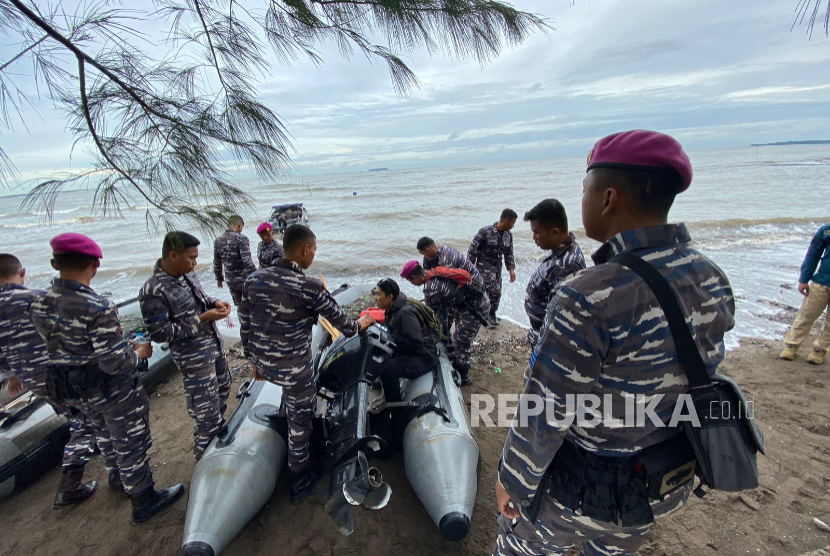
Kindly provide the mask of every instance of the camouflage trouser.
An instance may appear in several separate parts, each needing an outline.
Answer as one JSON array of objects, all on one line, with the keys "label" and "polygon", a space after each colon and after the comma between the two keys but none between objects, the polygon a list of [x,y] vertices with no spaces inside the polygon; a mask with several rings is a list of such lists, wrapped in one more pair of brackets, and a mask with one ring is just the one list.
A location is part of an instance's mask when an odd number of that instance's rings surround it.
[{"label": "camouflage trouser", "polygon": [[65,446],[63,452],[62,467],[85,466],[90,459],[93,443],[97,443],[107,469],[117,468],[117,460],[111,437],[107,429],[95,430],[88,421],[84,414],[76,410],[72,412],[69,408],[57,406],[56,410],[62,413],[68,418],[70,427],[70,437]]},{"label": "camouflage trouser", "polygon": [[[477,334],[481,326],[480,321],[474,317],[466,307],[461,307],[455,312],[454,319],[455,323],[452,336],[455,358],[455,366],[461,370],[469,370],[472,364],[471,345]],[[486,316],[490,308],[489,301],[485,298],[479,306],[479,314]]]},{"label": "camouflage trouser", "polygon": [[[623,527],[614,523],[598,521],[582,516],[565,507],[548,495],[542,505],[536,526],[523,517],[513,520],[508,519],[501,515],[498,517],[499,533],[493,552],[493,556],[509,556],[566,555],[573,546],[579,547],[579,556],[623,556],[636,555],[652,525]],[[680,508],[688,497],[690,488],[682,487],[666,496],[666,500],[650,503],[655,517],[663,517]]]},{"label": "camouflage trouser", "polygon": [[529,329],[526,338],[532,350],[535,347],[539,340],[540,336],[540,332],[543,322],[529,317],[530,328]]},{"label": "camouflage trouser", "polygon": [[238,312],[241,304],[242,296],[244,281],[239,283],[227,283],[228,289],[232,298],[234,306],[236,307]]},{"label": "camouflage trouser", "polygon": [[502,289],[501,266],[491,266],[479,263],[477,267],[482,277],[485,286],[486,292],[490,300],[490,314],[495,315],[499,307]]},{"label": "camouflage trouser", "polygon": [[94,397],[68,400],[68,404],[81,411],[98,438],[111,437],[117,464],[126,492],[133,496],[153,487],[154,483],[147,455],[152,443],[149,424],[149,400],[142,385],[130,388],[121,387],[108,398],[101,395]]},{"label": "camouflage trouser", "polygon": [[194,421],[194,455],[198,461],[202,456],[205,450],[224,422],[223,418],[230,392],[231,379],[227,361],[224,352],[218,352],[216,359],[201,367],[189,368],[185,366],[181,369],[188,413]]},{"label": "camouflage trouser", "polygon": [[306,371],[302,372],[295,384],[287,386],[283,385],[283,396],[288,424],[288,469],[293,473],[301,471],[309,464],[309,454],[310,442],[313,426],[312,421],[316,391],[313,371],[309,365]]}]

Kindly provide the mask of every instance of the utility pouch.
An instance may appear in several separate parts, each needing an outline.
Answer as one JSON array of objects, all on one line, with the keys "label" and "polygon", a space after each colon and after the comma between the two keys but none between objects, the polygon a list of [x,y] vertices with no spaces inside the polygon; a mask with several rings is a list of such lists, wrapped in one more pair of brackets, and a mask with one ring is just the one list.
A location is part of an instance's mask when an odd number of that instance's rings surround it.
[{"label": "utility pouch", "polygon": [[645,449],[636,456],[639,463],[644,469],[646,476],[647,493],[650,500],[658,500],[687,482],[693,479],[697,468],[695,454],[684,432],[680,432],[667,440]]},{"label": "utility pouch", "polygon": [[624,265],[640,276],[653,292],[666,316],[678,354],[687,376],[696,419],[683,424],[686,435],[696,457],[699,475],[703,483],[712,488],[727,491],[739,491],[757,487],[759,483],[757,464],[757,452],[764,453],[764,442],[762,433],[755,424],[750,405],[740,387],[730,378],[717,374],[710,377],[684,317],[676,296],[667,281],[653,266],[631,253],[621,253],[608,261]]},{"label": "utility pouch", "polygon": [[97,363],[92,362],[84,365],[50,365],[47,370],[46,383],[48,394],[58,400],[62,401],[84,397],[93,397],[97,395],[106,395],[110,379],[108,375],[100,370]]}]

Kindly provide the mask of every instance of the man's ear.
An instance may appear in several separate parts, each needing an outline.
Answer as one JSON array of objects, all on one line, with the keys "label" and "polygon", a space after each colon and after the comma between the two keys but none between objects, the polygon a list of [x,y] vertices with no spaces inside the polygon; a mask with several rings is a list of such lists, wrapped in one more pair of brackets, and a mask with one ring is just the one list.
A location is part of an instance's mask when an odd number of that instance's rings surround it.
[{"label": "man's ear", "polygon": [[25,268],[21,268],[19,275],[21,279],[25,278],[26,274],[26,270]]},{"label": "man's ear", "polygon": [[51,259],[50,262],[51,265],[54,270],[59,271],[60,271],[60,269],[56,260],[55,259]]},{"label": "man's ear", "polygon": [[607,216],[617,209],[620,202],[620,195],[616,188],[610,187],[605,190],[603,197],[603,208],[602,215]]},{"label": "man's ear", "polygon": [[100,267],[100,259],[97,259],[96,257],[94,264],[94,269],[98,270],[97,269]]}]

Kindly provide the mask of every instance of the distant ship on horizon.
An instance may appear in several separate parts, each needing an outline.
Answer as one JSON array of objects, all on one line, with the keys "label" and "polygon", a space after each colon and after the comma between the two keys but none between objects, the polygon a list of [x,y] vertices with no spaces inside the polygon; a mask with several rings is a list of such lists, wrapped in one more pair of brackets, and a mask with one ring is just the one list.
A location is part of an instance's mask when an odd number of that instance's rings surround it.
[{"label": "distant ship on horizon", "polygon": [[382,168],[376,168],[368,169],[369,172],[375,172],[384,171],[388,171],[388,168],[384,167],[380,167]]}]

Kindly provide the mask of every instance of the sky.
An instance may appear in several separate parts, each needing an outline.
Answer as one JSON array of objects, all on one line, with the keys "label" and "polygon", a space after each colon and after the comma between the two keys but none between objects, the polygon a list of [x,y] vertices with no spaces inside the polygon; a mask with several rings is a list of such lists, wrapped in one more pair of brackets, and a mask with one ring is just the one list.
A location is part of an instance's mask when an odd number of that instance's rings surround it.
[{"label": "sky", "polygon": [[[830,42],[818,28],[809,40],[804,25],[790,31],[795,15],[796,0],[761,0],[751,3],[702,0],[667,2],[663,0],[514,0],[514,7],[543,15],[556,30],[536,34],[483,67],[473,59],[460,60],[419,51],[401,55],[421,82],[407,99],[395,95],[386,65],[357,55],[346,61],[332,44],[320,48],[325,63],[318,67],[309,62],[277,66],[259,85],[260,99],[273,107],[286,123],[293,142],[293,173],[360,171],[375,167],[412,168],[488,163],[584,155],[595,141],[608,133],[635,128],[650,128],[674,135],[688,149],[738,147],[756,143],[806,139],[830,139],[830,81]],[[75,147],[60,115],[45,99],[23,113],[27,124],[0,130],[0,143],[25,179],[38,179],[68,168],[79,169],[88,164],[83,144]],[[0,60],[5,61],[17,51],[0,37]],[[235,175],[245,177],[245,168],[228,168]]]}]

